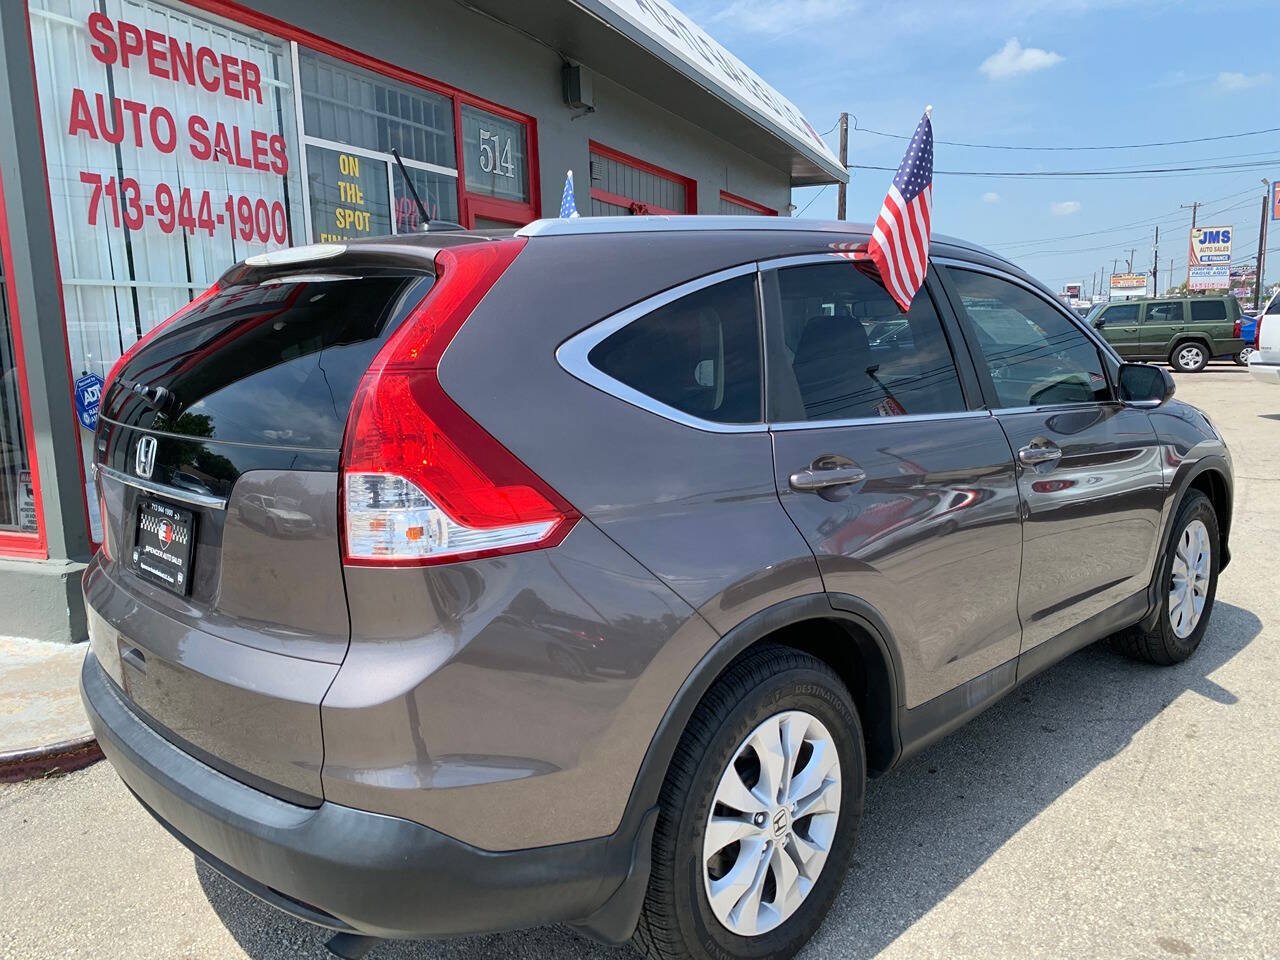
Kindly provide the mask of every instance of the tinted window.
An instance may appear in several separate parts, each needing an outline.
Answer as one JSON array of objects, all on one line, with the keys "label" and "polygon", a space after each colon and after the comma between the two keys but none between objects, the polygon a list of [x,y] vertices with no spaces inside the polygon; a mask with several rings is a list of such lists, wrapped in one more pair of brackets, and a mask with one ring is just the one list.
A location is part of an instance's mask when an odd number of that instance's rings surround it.
[{"label": "tinted window", "polygon": [[[390,276],[330,281],[231,286],[191,311],[133,357],[122,370],[103,408],[104,417],[164,432],[235,442],[328,449],[339,449],[349,408],[360,379],[387,336],[428,291],[431,279]],[[135,385],[164,390],[144,400],[133,392]]]},{"label": "tinted window", "polygon": [[1227,303],[1220,299],[1195,299],[1190,302],[1191,316],[1193,322],[1206,322],[1225,321],[1227,317]]},{"label": "tinted window", "polygon": [[1107,308],[1103,315],[1106,323],[1122,324],[1127,323],[1137,323],[1140,309],[1139,304],[1124,304]]},{"label": "tinted window", "polygon": [[1280,295],[1276,295],[1271,301],[1266,311],[1266,315],[1270,316],[1280,314]]},{"label": "tinted window", "polygon": [[1040,297],[1021,286],[1001,278],[966,270],[952,270],[952,276],[975,330],[1001,407],[1011,408],[1069,402],[1103,401],[1111,397],[1099,353],[1091,340],[1072,321]]},{"label": "tinted window", "polygon": [[1180,324],[1185,323],[1182,301],[1173,301],[1171,302],[1148,303],[1145,320],[1146,323],[1153,323]]},{"label": "tinted window", "polygon": [[778,270],[781,330],[777,382],[774,392],[781,420],[826,420],[964,411],[964,399],[951,351],[928,290],[919,291],[908,314],[904,315],[883,287],[851,263],[833,262]]},{"label": "tinted window", "polygon": [[672,302],[618,330],[592,348],[587,359],[596,368],[632,388],[674,409],[701,419],[725,423],[753,423],[761,421],[762,372],[755,276],[749,275],[719,283]]}]

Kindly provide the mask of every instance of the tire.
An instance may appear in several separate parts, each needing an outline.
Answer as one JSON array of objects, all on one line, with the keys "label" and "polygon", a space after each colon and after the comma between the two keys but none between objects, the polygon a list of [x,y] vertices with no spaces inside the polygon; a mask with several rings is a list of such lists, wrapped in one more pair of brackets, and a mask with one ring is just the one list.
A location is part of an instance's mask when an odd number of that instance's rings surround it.
[{"label": "tire", "polygon": [[1232,358],[1237,365],[1243,366],[1247,366],[1249,358],[1253,351],[1253,347],[1244,347]]},{"label": "tire", "polygon": [[[808,654],[785,647],[766,645],[753,649],[729,667],[698,705],[679,743],[660,796],[660,811],[655,829],[651,877],[633,944],[649,960],[730,960],[753,958],[785,960],[799,950],[820,926],[840,886],[852,852],[865,794],[865,753],[860,721],[848,690],[830,667]],[[755,819],[715,802],[731,784],[763,790],[750,758],[760,759],[750,741],[776,724],[803,724],[806,738],[792,755],[795,790],[806,790],[812,781],[823,784],[792,810],[820,796],[835,810],[799,817],[791,824],[785,805]],[[709,885],[726,879],[735,865],[742,877],[760,876],[757,933],[743,936],[717,917],[731,903],[745,904],[732,891],[713,908]],[[821,850],[823,837],[827,837],[827,853],[808,886],[792,878],[798,898],[786,905],[778,895],[787,869],[780,859],[799,849],[801,839],[809,851]],[[746,840],[734,840],[708,859],[704,845],[712,811],[720,824],[746,831]],[[834,755],[839,763],[831,769],[818,759]],[[738,926],[745,930],[750,923],[749,904]],[[785,741],[792,727],[781,726],[777,743]],[[750,865],[767,863],[762,874]],[[764,860],[753,853],[763,845]],[[789,766],[779,759],[776,770]]]},{"label": "tire", "polygon": [[[1191,656],[1201,643],[1213,609],[1219,570],[1220,539],[1216,514],[1210,500],[1199,490],[1191,490],[1179,507],[1160,567],[1160,583],[1161,611],[1155,630],[1149,633],[1136,626],[1112,638],[1113,647],[1131,658],[1159,665],[1170,665],[1182,662]],[[1179,570],[1179,548],[1194,538],[1196,524],[1200,525],[1207,543],[1208,556],[1206,565],[1202,609],[1189,630],[1174,599]]]},{"label": "tire", "polygon": [[1182,341],[1176,345],[1171,352],[1168,359],[1169,364],[1175,371],[1188,373],[1199,372],[1206,366],[1210,358],[1208,348],[1202,341]]}]

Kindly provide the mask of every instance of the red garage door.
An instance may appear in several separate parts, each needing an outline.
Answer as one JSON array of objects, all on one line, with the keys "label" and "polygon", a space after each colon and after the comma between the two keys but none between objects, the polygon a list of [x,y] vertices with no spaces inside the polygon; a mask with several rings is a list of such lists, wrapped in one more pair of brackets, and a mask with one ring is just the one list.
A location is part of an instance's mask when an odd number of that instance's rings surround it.
[{"label": "red garage door", "polygon": [[696,181],[591,141],[590,146],[590,179],[591,215],[598,216],[638,214],[691,214],[697,212]]}]

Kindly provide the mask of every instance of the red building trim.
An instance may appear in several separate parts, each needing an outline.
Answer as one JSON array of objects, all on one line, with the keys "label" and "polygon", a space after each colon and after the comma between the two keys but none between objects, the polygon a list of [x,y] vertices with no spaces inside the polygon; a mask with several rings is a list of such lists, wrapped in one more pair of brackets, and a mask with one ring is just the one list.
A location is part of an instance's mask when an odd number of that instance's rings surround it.
[{"label": "red building trim", "polygon": [[14,275],[7,215],[2,178],[0,178],[0,255],[3,261],[3,271],[17,374],[17,383],[26,450],[32,482],[36,517],[36,533],[0,530],[0,555],[44,559],[48,557],[38,465],[33,438],[33,427],[16,293],[14,287]]},{"label": "red building trim", "polygon": [[538,176],[536,122],[533,117],[467,92],[461,89],[380,59],[228,0],[178,0],[188,5],[222,17],[242,26],[258,30],[287,41],[293,41],[312,50],[398,81],[450,97],[453,103],[459,215],[464,226],[471,227],[468,201],[472,196],[492,200],[482,194],[470,194],[466,191],[461,119],[461,105],[465,103],[524,124],[526,135],[525,153],[529,178],[529,200],[527,204],[512,204],[523,209],[521,223],[526,223],[540,216],[540,184]]},{"label": "red building trim", "polygon": [[718,195],[723,200],[746,207],[766,216],[778,216],[778,211],[743,197],[721,190]]},{"label": "red building trim", "polygon": [[593,198],[618,205],[632,207],[639,206],[645,208],[635,212],[673,215],[697,213],[697,181],[602,144],[594,140],[589,140],[589,152],[604,156],[623,164],[685,186],[685,210],[676,211],[663,209],[634,199],[615,194],[593,186],[590,193]]}]

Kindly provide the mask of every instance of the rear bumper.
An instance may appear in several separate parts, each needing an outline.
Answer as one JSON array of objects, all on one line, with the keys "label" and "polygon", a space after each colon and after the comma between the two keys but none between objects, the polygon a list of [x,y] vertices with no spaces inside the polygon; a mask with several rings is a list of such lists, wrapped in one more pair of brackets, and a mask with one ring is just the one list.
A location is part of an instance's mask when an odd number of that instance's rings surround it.
[{"label": "rear bumper", "polygon": [[[479,849],[413,822],[327,802],[312,808],[284,802],[216,771],[159,736],[136,715],[90,651],[81,672],[81,696],[101,748],[126,785],[158,821],[203,861],[249,892],[295,917],[332,928],[382,937],[410,938],[494,932],[558,922],[577,922],[606,939],[625,939],[635,922],[625,905],[619,923],[619,900],[632,901],[636,886],[647,880],[647,853],[654,817],[647,816],[641,829],[598,839],[518,851],[493,852]],[[608,923],[593,924],[592,915],[606,916]]]},{"label": "rear bumper", "polygon": [[1253,377],[1271,383],[1280,384],[1280,362],[1263,363],[1251,358],[1249,365],[1249,371]]}]

